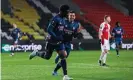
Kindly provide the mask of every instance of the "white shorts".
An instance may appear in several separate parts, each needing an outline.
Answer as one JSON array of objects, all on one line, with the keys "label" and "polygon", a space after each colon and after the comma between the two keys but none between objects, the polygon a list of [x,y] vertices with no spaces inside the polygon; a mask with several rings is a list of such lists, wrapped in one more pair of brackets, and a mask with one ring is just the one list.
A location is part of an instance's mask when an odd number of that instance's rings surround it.
[{"label": "white shorts", "polygon": [[101,44],[101,49],[103,53],[106,48],[106,50],[110,50],[110,45],[109,40],[104,39],[104,44]]}]

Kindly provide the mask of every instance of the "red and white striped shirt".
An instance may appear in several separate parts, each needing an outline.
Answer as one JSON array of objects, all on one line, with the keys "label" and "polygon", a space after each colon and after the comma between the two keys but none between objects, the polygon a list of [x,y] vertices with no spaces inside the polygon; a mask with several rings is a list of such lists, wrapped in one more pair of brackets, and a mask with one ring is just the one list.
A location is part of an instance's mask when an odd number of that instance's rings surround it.
[{"label": "red and white striped shirt", "polygon": [[102,24],[101,22],[100,29],[98,29],[102,31],[101,36],[102,41],[104,39],[109,40],[110,34],[110,25],[108,23],[104,22]]}]

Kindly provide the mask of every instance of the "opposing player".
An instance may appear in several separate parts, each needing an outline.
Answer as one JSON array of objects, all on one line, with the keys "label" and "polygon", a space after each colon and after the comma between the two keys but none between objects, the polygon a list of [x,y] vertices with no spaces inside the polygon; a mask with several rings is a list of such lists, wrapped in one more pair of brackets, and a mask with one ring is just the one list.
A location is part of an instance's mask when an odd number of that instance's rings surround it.
[{"label": "opposing player", "polygon": [[104,17],[104,21],[105,22],[101,23],[99,31],[99,38],[101,45],[101,53],[99,61],[100,66],[107,66],[106,63],[107,54],[110,52],[107,52],[111,49],[110,48],[109,40],[111,36],[110,33],[110,27],[109,23],[111,22],[111,19],[109,15],[105,15]]},{"label": "opposing player", "polygon": [[121,48],[122,40],[123,36],[122,38],[123,34],[123,29],[120,24],[120,22],[116,22],[116,24],[112,31],[112,34],[114,38],[116,46],[116,51],[118,58],[119,56],[119,49]]},{"label": "opposing player", "polygon": [[57,50],[58,52],[59,57],[60,55],[61,62],[61,66],[63,70],[64,75],[63,80],[69,80],[73,79],[69,77],[67,75],[67,64],[66,59],[67,53],[66,53],[63,41],[64,27],[66,26],[66,22],[65,20],[67,16],[69,8],[69,6],[67,5],[63,5],[60,7],[60,11],[58,15],[54,17],[53,18],[49,24],[47,30],[49,35],[48,36],[47,40],[48,40],[46,44],[46,50],[44,52],[40,52],[36,50],[31,53],[29,57],[29,59],[31,59],[35,57],[36,56],[40,57],[44,59],[49,60],[51,57],[54,50]]},{"label": "opposing player", "polygon": [[11,33],[11,35],[13,38],[14,51],[11,51],[13,52],[9,55],[12,56],[14,55],[15,48],[16,49],[18,46],[19,48],[18,44],[20,39],[22,35],[21,33],[22,33],[20,29],[16,27],[18,26],[14,23],[13,25],[13,29],[10,29]]},{"label": "opposing player", "polygon": [[[70,11],[68,14],[68,20],[66,20],[67,24],[67,26],[65,26],[64,30],[65,34],[64,32],[63,39],[64,39],[63,42],[65,46],[65,49],[67,53],[67,58],[69,56],[71,49],[71,42],[74,36],[75,37],[76,37],[80,31],[80,26],[79,22],[75,21],[76,16],[74,11]],[[57,64],[52,74],[53,75],[57,75],[57,71],[61,68],[61,62],[58,63],[59,57],[59,56],[58,54],[55,60],[55,61]]]}]

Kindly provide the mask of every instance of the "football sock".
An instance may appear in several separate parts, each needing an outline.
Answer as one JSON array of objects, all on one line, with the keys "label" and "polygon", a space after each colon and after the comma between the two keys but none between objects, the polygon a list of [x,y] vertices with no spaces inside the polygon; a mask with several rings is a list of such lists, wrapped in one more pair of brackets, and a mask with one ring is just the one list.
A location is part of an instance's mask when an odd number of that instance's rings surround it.
[{"label": "football sock", "polygon": [[103,51],[100,56],[100,59],[98,60],[102,60],[104,56],[104,55]]},{"label": "football sock", "polygon": [[116,49],[117,55],[119,55],[119,51],[120,50]]},{"label": "football sock", "polygon": [[56,65],[56,69],[55,67],[54,72],[57,72],[61,67],[61,62],[60,62]]},{"label": "football sock", "polygon": [[67,75],[67,66],[66,59],[62,59],[61,61],[61,65],[63,70],[63,74],[66,75]]},{"label": "football sock", "polygon": [[58,55],[57,55],[55,59],[55,63],[57,64],[60,58]]},{"label": "football sock", "polygon": [[103,63],[106,63],[107,53],[105,53],[103,59]]},{"label": "football sock", "polygon": [[42,58],[46,58],[44,57],[45,53],[45,52],[37,52],[36,55]]},{"label": "football sock", "polygon": [[11,52],[14,53],[17,48],[18,47],[14,47],[14,50]]}]

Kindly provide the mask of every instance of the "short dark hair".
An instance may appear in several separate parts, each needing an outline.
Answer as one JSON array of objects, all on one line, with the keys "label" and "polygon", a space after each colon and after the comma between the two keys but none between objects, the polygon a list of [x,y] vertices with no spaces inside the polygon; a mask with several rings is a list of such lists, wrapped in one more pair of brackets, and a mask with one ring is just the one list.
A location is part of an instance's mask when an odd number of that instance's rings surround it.
[{"label": "short dark hair", "polygon": [[121,22],[118,21],[114,24],[117,25]]},{"label": "short dark hair", "polygon": [[68,5],[64,4],[65,5],[61,5],[59,9],[61,12],[68,11],[70,7]]},{"label": "short dark hair", "polygon": [[70,9],[69,13],[75,13],[75,11],[71,10]]},{"label": "short dark hair", "polygon": [[105,14],[104,19],[108,19],[106,18],[110,17],[110,15],[106,15]]}]

